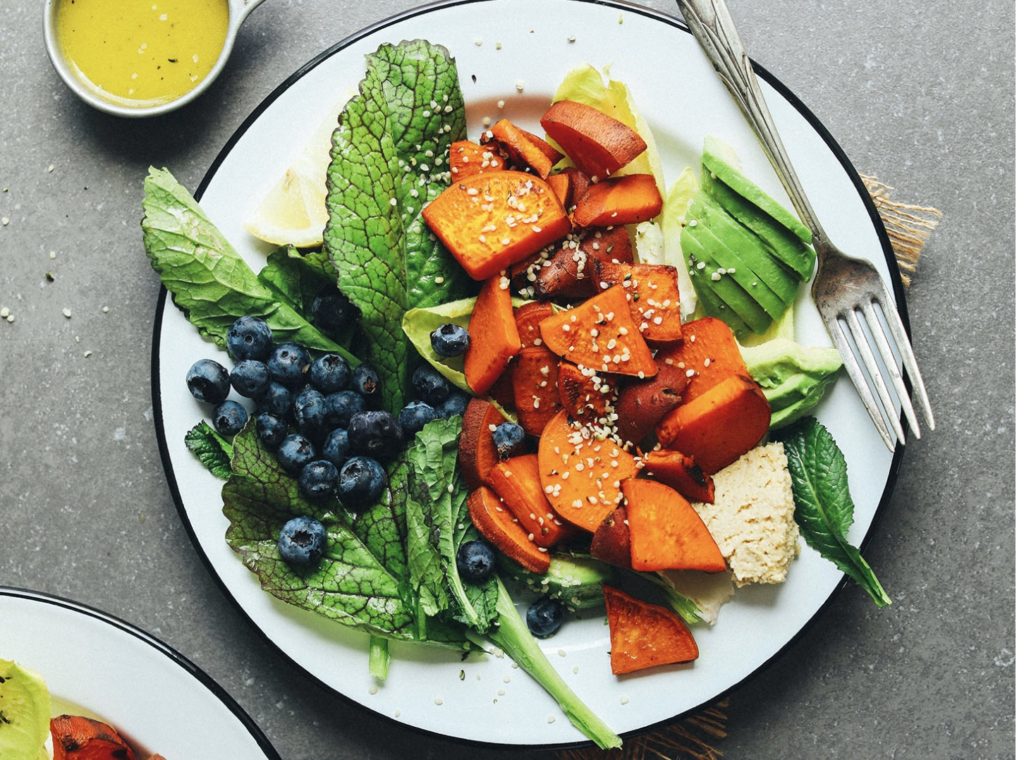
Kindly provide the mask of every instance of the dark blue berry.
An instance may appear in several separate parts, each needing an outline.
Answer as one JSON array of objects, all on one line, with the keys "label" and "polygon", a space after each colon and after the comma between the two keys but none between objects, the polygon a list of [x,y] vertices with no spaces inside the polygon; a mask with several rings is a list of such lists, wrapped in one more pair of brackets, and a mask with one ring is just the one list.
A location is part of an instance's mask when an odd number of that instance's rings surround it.
[{"label": "dark blue berry", "polygon": [[386,471],[376,460],[361,456],[350,458],[339,470],[337,493],[339,498],[345,506],[356,511],[360,511],[372,505],[381,496],[386,484]]},{"label": "dark blue berry", "polygon": [[287,420],[291,418],[293,402],[293,394],[290,389],[278,382],[271,381],[266,391],[259,401],[260,409],[269,413],[282,420]]},{"label": "dark blue berry", "polygon": [[485,582],[494,574],[496,563],[496,556],[492,546],[480,540],[474,540],[465,543],[459,547],[456,557],[457,569],[460,577],[467,582],[476,584]]},{"label": "dark blue berry", "polygon": [[366,399],[357,392],[349,390],[331,394],[326,397],[327,409],[327,422],[330,427],[343,427],[347,428],[353,415],[365,411],[366,407]]},{"label": "dark blue berry", "polygon": [[315,325],[329,333],[336,333],[344,330],[352,325],[359,315],[358,311],[344,295],[335,292],[318,295],[314,298],[310,310]]},{"label": "dark blue berry", "polygon": [[469,346],[469,335],[467,329],[457,324],[449,323],[439,327],[430,334],[430,342],[435,353],[442,357],[449,358],[460,356],[466,352]]},{"label": "dark blue berry", "polygon": [[312,441],[320,442],[328,426],[328,407],[325,397],[318,391],[309,386],[298,393],[295,397],[293,405],[293,413],[296,424],[300,432]]},{"label": "dark blue berry", "polygon": [[316,458],[316,449],[310,440],[299,434],[290,434],[285,437],[277,450],[277,459],[283,469],[290,474],[297,475],[304,466]]},{"label": "dark blue berry", "polygon": [[349,366],[344,358],[336,354],[325,354],[314,361],[310,368],[309,379],[311,385],[325,395],[343,390],[349,383],[351,371]]},{"label": "dark blue berry", "polygon": [[216,407],[213,414],[213,424],[217,432],[224,436],[233,436],[240,432],[248,420],[248,414],[245,408],[239,403],[232,400],[222,402]]},{"label": "dark blue berry", "polygon": [[306,349],[294,343],[285,343],[275,347],[267,363],[272,379],[290,388],[299,388],[306,382],[306,378],[311,362],[309,354]]},{"label": "dark blue berry", "polygon": [[438,410],[421,401],[413,401],[408,404],[400,411],[398,419],[403,432],[408,438],[412,438],[417,433],[429,422],[439,418]]},{"label": "dark blue berry", "polygon": [[264,395],[270,386],[270,374],[266,364],[257,360],[247,359],[239,362],[232,370],[230,374],[231,385],[241,395],[248,398],[258,398]]},{"label": "dark blue berry", "polygon": [[327,535],[324,526],[318,521],[310,517],[303,516],[290,519],[281,530],[278,541],[278,551],[283,560],[295,570],[310,570],[316,567],[323,557],[326,547]]},{"label": "dark blue berry", "polygon": [[526,618],[527,625],[531,633],[538,638],[546,638],[555,634],[562,625],[564,617],[564,608],[561,603],[548,597],[544,597],[536,601],[527,609]]},{"label": "dark blue berry", "polygon": [[273,347],[271,330],[263,318],[245,316],[236,320],[229,329],[227,335],[227,350],[232,359],[238,361],[250,359],[264,361],[268,358]]},{"label": "dark blue berry", "polygon": [[403,440],[402,429],[393,415],[384,411],[366,411],[354,415],[350,421],[348,429],[351,449],[354,453],[381,459],[392,459],[401,452]]},{"label": "dark blue berry", "polygon": [[219,403],[225,400],[230,390],[230,379],[228,370],[216,361],[209,359],[201,359],[193,364],[189,370],[186,377],[187,387],[194,398],[209,403]]},{"label": "dark blue berry", "polygon": [[508,422],[503,422],[491,434],[500,459],[505,460],[521,452],[526,439],[526,432],[520,425]]},{"label": "dark blue berry", "polygon": [[446,379],[435,369],[428,365],[422,365],[414,371],[412,378],[412,384],[414,392],[417,398],[435,407],[440,405],[450,395],[451,387]]},{"label": "dark blue berry", "polygon": [[378,398],[380,393],[380,379],[376,370],[367,364],[363,364],[355,368],[352,373],[350,384],[350,388],[359,393],[365,398],[369,400]]},{"label": "dark blue berry", "polygon": [[258,438],[265,447],[271,450],[275,450],[282,442],[287,434],[287,424],[279,418],[267,412],[263,412],[256,416],[256,429]]},{"label": "dark blue berry", "polygon": [[469,395],[459,391],[453,391],[441,405],[438,410],[441,416],[446,418],[464,414],[470,399]]},{"label": "dark blue berry", "polygon": [[322,446],[322,454],[324,458],[331,462],[337,467],[341,467],[349,457],[350,451],[348,431],[346,429],[338,428],[330,432],[326,437]]},{"label": "dark blue berry", "polygon": [[304,496],[310,500],[317,501],[325,499],[332,494],[335,488],[338,475],[338,469],[332,462],[322,459],[312,461],[304,466],[298,478],[299,489]]}]

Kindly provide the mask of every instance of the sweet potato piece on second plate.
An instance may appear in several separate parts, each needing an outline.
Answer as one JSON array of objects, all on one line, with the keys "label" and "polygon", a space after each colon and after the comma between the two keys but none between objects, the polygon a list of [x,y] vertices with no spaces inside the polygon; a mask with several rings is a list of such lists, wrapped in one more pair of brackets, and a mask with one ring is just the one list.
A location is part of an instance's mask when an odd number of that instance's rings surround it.
[{"label": "sweet potato piece on second plate", "polygon": [[621,177],[610,178],[591,186],[581,198],[577,199],[573,215],[573,223],[581,227],[634,224],[652,219],[661,212],[663,202],[653,175],[635,174]]},{"label": "sweet potato piece on second plate", "polygon": [[622,285],[626,291],[632,315],[646,340],[660,343],[678,341],[683,337],[678,284],[678,271],[675,266],[661,265],[597,262],[594,267],[593,277],[599,291],[615,285]]},{"label": "sweet potato piece on second plate", "polygon": [[514,314],[517,327],[523,347],[542,346],[543,342],[539,328],[540,322],[555,312],[550,302],[530,302],[514,309]]},{"label": "sweet potato piece on second plate", "polygon": [[657,481],[632,478],[623,484],[630,535],[631,566],[637,571],[652,571],[673,569],[724,572],[726,563],[714,539],[702,519],[687,500],[675,490]]},{"label": "sweet potato piece on second plate", "polygon": [[699,652],[696,642],[686,625],[677,615],[665,608],[639,600],[619,590],[605,585],[604,592],[611,642],[611,669],[614,674],[621,675],[661,665],[690,662],[698,658]]},{"label": "sweet potato piece on second plate", "polygon": [[691,457],[674,450],[658,449],[646,453],[644,460],[644,469],[652,475],[654,479],[671,487],[678,491],[688,500],[703,503],[714,503],[714,482],[710,475],[705,475]]},{"label": "sweet potato piece on second plate", "polygon": [[564,522],[554,513],[545,496],[539,475],[538,457],[534,454],[527,454],[498,463],[492,470],[488,479],[488,484],[515,516],[528,534],[528,538],[539,546],[547,548],[559,543],[572,534],[574,529]]},{"label": "sweet potato piece on second plate", "polygon": [[469,401],[463,417],[463,424],[459,440],[458,462],[461,473],[469,488],[476,488],[485,483],[491,470],[499,459],[497,450],[493,442],[491,426],[496,426],[505,421],[498,409],[487,400],[474,398]]},{"label": "sweet potato piece on second plate", "polygon": [[618,507],[603,521],[595,531],[590,549],[591,556],[610,565],[627,569],[632,569],[630,546],[630,535],[626,510],[622,507]]},{"label": "sweet potato piece on second plate", "polygon": [[[536,141],[544,144],[545,148],[541,148],[538,143],[528,137],[528,133],[513,124],[507,119],[501,119],[490,128],[493,138],[507,151],[512,162],[530,168],[542,179],[546,179],[550,173],[554,163],[562,156],[539,137],[534,136]],[[553,160],[552,153],[557,156]]]},{"label": "sweet potato piece on second plate", "polygon": [[568,522],[593,532],[622,500],[621,483],[636,474],[639,465],[631,453],[609,439],[600,439],[586,426],[571,423],[564,409],[550,421],[541,435],[538,450],[538,462],[544,493],[555,512]]},{"label": "sweet potato piece on second plate", "polygon": [[544,346],[530,346],[521,350],[513,367],[513,385],[515,397],[515,406],[519,423],[529,435],[539,436],[547,423],[562,407],[557,384],[559,359]]},{"label": "sweet potato piece on second plate", "polygon": [[113,728],[105,723],[81,716],[62,715],[51,719],[50,724],[54,760],[135,760],[136,755]]},{"label": "sweet potato piece on second plate", "polygon": [[468,511],[472,522],[482,536],[506,556],[531,572],[542,574],[550,567],[550,556],[529,539],[526,531],[518,522],[511,511],[502,505],[497,495],[488,487],[482,486],[471,493],[468,500]]},{"label": "sweet potato piece on second plate", "polygon": [[726,323],[714,317],[705,317],[682,325],[682,339],[677,343],[659,349],[657,361],[694,371],[685,395],[685,401],[693,400],[728,377],[737,375],[750,377],[732,331]]},{"label": "sweet potato piece on second plate", "polygon": [[575,101],[565,100],[553,103],[541,118],[541,124],[547,133],[588,177],[596,177],[600,180],[616,172],[642,153],[648,147],[642,137],[628,126],[592,107]]},{"label": "sweet potato piece on second plate", "polygon": [[495,275],[512,264],[526,258],[566,235],[571,229],[571,222],[555,194],[548,185],[533,175],[514,171],[492,171],[457,180],[423,209],[422,215],[425,222],[473,280],[483,280]]},{"label": "sweet potato piece on second plate", "polygon": [[452,142],[449,152],[449,166],[453,181],[480,173],[505,170],[506,166],[504,159],[490,147],[477,144],[467,140]]},{"label": "sweet potato piece on second plate", "polygon": [[540,325],[541,335],[546,345],[555,353],[569,361],[598,371],[641,377],[653,377],[659,370],[647,345],[630,315],[626,294],[622,286],[614,286],[574,308],[558,313],[544,320]]},{"label": "sweet potato piece on second plate", "polygon": [[[471,343],[465,355],[464,369],[467,384],[476,395],[485,395],[503,372],[511,359],[519,352],[521,343],[515,320],[507,278],[495,277],[485,283],[479,294],[471,315],[468,330]],[[506,287],[501,287],[503,279]]]},{"label": "sweet potato piece on second plate", "polygon": [[669,413],[658,426],[657,435],[663,447],[677,450],[692,457],[705,473],[714,474],[756,446],[768,431],[771,414],[770,407],[760,387],[747,377],[731,375],[692,401],[686,402]]}]

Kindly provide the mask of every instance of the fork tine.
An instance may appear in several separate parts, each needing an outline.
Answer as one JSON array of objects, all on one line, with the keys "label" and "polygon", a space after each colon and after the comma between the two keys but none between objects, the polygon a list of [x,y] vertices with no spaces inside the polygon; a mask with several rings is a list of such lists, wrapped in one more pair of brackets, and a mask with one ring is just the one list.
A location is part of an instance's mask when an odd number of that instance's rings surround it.
[{"label": "fork tine", "polygon": [[[891,395],[885,383],[863,329],[857,317],[856,310],[851,309],[846,314],[846,321],[861,355],[862,360],[873,383],[876,394],[881,401],[893,429],[899,442],[905,445],[906,441],[900,421],[900,416],[893,404]],[[872,308],[870,302],[866,306]]]},{"label": "fork tine", "polygon": [[848,373],[862,401],[885,444],[890,451],[895,451],[895,445],[890,432],[882,417],[860,368],[856,355],[849,344],[848,340],[836,317],[831,317],[826,322],[828,330],[836,347],[840,353]]},{"label": "fork tine", "polygon": [[924,414],[926,423],[931,430],[936,429],[932,410],[924,384],[911,344],[892,298],[885,289],[881,288],[875,294],[876,301],[880,306],[888,324],[911,380],[912,386],[919,398],[920,406]]},{"label": "fork tine", "polygon": [[865,318],[878,346],[879,352],[896,388],[902,409],[907,416],[910,428],[917,439],[922,438],[917,417],[902,378],[902,373],[897,365],[891,345],[882,328],[874,309],[873,304],[868,303],[864,309]]}]

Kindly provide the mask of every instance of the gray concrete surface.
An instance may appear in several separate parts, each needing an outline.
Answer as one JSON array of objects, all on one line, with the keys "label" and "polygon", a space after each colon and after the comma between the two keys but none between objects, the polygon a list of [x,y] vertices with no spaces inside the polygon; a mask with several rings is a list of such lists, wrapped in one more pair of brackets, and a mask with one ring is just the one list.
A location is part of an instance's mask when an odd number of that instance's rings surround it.
[{"label": "gray concrete surface", "polygon": [[[733,0],[731,5],[753,53],[819,115],[860,169],[899,187],[899,197],[940,207],[946,214],[909,296],[916,345],[941,427],[909,450],[891,506],[880,518],[867,556],[897,602],[880,612],[857,590],[847,590],[777,662],[733,694],[726,751],[733,758],[1010,758],[1014,748],[1013,355],[1013,6],[1012,2]],[[271,89],[312,54],[409,1],[270,0],[247,22],[229,67],[213,89],[194,106],[160,121],[124,122],[92,112],[65,89],[49,66],[42,44],[40,2],[3,0],[0,27],[0,214],[11,222],[0,229],[0,300],[17,318],[0,326],[0,582],[68,596],[110,611],[160,636],[218,679],[257,721],[285,758],[486,757],[490,752],[425,738],[323,693],[273,653],[225,600],[190,545],[166,487],[150,416],[150,334],[158,283],[142,254],[137,224],[142,177],[148,164],[168,165],[192,188],[231,133]],[[668,11],[670,1],[646,3]]]}]

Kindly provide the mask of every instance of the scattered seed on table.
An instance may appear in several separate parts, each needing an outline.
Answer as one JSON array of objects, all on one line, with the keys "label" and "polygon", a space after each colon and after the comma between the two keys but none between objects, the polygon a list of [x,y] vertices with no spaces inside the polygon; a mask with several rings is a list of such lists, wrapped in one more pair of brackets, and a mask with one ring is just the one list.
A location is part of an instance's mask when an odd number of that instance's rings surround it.
[{"label": "scattered seed on table", "polygon": [[71,319],[72,315],[71,309],[67,308],[63,308],[62,311],[63,316],[67,319]]}]

